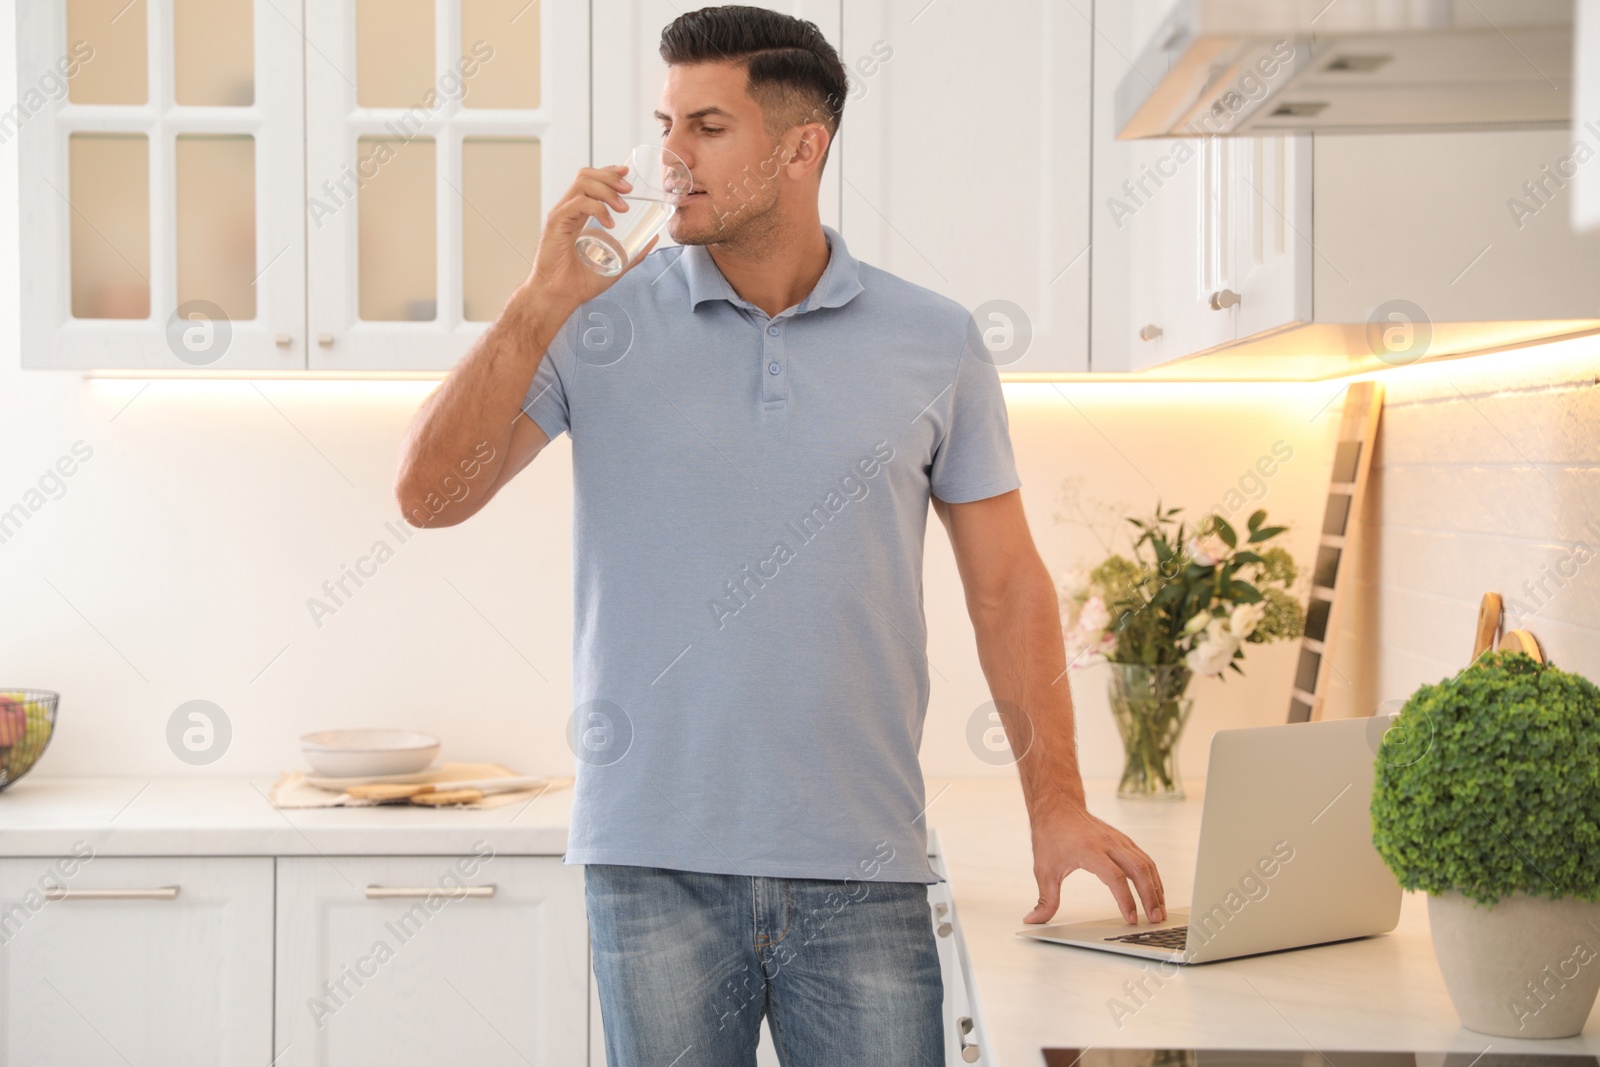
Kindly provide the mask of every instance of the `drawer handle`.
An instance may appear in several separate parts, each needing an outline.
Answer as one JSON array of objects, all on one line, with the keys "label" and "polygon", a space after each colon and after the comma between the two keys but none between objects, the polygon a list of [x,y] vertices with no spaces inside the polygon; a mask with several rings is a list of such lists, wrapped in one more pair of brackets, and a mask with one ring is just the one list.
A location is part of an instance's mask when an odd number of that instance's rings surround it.
[{"label": "drawer handle", "polygon": [[1142,340],[1147,342],[1155,340],[1163,336],[1163,331],[1160,326],[1153,324],[1148,324],[1139,330],[1138,337]]},{"label": "drawer handle", "polygon": [[1213,310],[1221,311],[1241,304],[1242,298],[1238,292],[1225,288],[1211,294],[1210,305]]},{"label": "drawer handle", "polygon": [[45,892],[46,900],[89,899],[129,899],[168,900],[175,899],[180,888],[176,885],[148,888],[103,889],[47,887]]},{"label": "drawer handle", "polygon": [[935,913],[938,920],[936,924],[936,934],[941,937],[949,937],[952,932],[952,926],[948,920],[949,906],[944,903],[936,903],[935,908]]},{"label": "drawer handle", "polygon": [[958,1040],[962,1061],[969,1063],[975,1063],[979,1059],[980,1051],[976,1043],[970,1042],[968,1039],[973,1030],[973,1018],[964,1016],[957,1019]]},{"label": "drawer handle", "polygon": [[495,891],[495,884],[465,887],[456,891],[445,892],[442,887],[389,887],[369,885],[365,893],[367,899],[419,898],[442,893],[449,898],[467,897],[484,898],[493,898]]}]

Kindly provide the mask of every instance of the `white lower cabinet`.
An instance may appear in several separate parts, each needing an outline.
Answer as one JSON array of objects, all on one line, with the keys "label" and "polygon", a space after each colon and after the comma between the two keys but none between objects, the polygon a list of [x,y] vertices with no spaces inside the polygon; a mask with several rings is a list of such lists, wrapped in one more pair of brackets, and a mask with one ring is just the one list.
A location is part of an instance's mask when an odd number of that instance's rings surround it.
[{"label": "white lower cabinet", "polygon": [[[555,856],[502,856],[487,850],[466,856],[165,857],[0,858],[0,1067],[254,1066],[359,1067],[373,1062],[405,1067],[468,1061],[476,1067],[604,1067],[604,1044],[589,958],[582,869]],[[969,974],[947,882],[927,887],[943,981],[946,1063],[982,1063]],[[776,1063],[768,1032],[763,1032],[758,1062]]]},{"label": "white lower cabinet", "polygon": [[[945,1063],[951,1067],[984,1062],[964,950],[956,922],[949,882],[929,884],[928,892],[944,987]],[[941,868],[936,857],[933,862],[937,870]]]},{"label": "white lower cabinet", "polygon": [[127,1067],[130,1063],[191,1067],[272,1063],[273,863],[272,857],[93,857],[0,859],[0,1064],[10,1067]]},{"label": "white lower cabinet", "polygon": [[570,1067],[588,1059],[589,966],[581,866],[565,866],[559,857],[495,856],[287,857],[278,860],[276,1010],[278,1067],[358,1067],[363,1064],[422,1065],[456,1062],[482,1067]]}]

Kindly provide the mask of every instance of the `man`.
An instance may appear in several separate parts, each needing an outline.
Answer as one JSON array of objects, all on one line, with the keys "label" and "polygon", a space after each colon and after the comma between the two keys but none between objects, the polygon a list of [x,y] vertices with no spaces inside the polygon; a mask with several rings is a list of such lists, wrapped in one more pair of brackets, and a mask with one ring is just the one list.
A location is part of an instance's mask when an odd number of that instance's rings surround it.
[{"label": "man", "polygon": [[695,189],[668,224],[678,247],[645,251],[616,279],[591,274],[573,250],[578,229],[592,216],[611,226],[631,185],[620,167],[585,169],[548,216],[532,273],[472,350],[422,408],[405,444],[396,490],[405,515],[484,441],[493,445],[486,491],[451,504],[427,525],[450,525],[469,517],[562,431],[571,433],[575,491],[574,747],[578,763],[567,863],[581,863],[609,1064],[751,1065],[763,1014],[785,1065],[943,1063],[942,990],[929,912],[923,782],[917,756],[929,692],[920,564],[929,502],[952,538],[984,671],[1017,759],[1031,824],[1039,900],[1023,921],[1046,922],[1057,912],[1061,879],[1078,868],[1100,877],[1133,923],[1136,891],[1152,921],[1166,917],[1157,867],[1130,839],[1084,810],[1056,596],[1025,523],[999,379],[970,316],[954,302],[853,259],[839,234],[818,221],[818,187],[848,87],[841,61],[813,24],[758,8],[729,6],[688,12],[662,32],[661,141],[691,168]]}]

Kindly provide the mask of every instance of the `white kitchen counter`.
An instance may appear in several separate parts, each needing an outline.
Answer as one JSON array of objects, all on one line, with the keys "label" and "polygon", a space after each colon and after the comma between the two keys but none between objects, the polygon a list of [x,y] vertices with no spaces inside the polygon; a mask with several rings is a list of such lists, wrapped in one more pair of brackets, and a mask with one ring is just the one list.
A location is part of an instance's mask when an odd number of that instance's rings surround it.
[{"label": "white kitchen counter", "polygon": [[47,777],[29,775],[0,794],[0,856],[66,856],[80,839],[104,856],[285,855],[467,855],[483,840],[503,855],[560,855],[565,852],[572,786],[554,788],[530,802],[480,810],[438,810],[414,805],[313,809],[277,809],[266,800],[273,779],[186,776],[154,779]]},{"label": "white kitchen counter", "polygon": [[[1183,968],[1167,979],[1153,961],[1015,937],[1039,895],[1032,873],[1030,838],[1020,786],[1016,780],[959,779],[929,784],[929,822],[953,892],[954,910],[968,957],[983,1063],[990,1067],[1040,1067],[1042,1047],[1275,1048],[1309,1052],[1343,1050],[1512,1051],[1600,1053],[1600,1010],[1592,1013],[1582,1036],[1548,1042],[1490,1037],[1461,1028],[1433,956],[1424,894],[1406,893],[1398,927],[1388,935]],[[1204,783],[1187,783],[1190,798],[1180,802],[1118,801],[1111,781],[1087,782],[1089,808],[1128,834],[1158,863],[1170,908],[1188,907]],[[1113,917],[1117,909],[1109,892],[1095,876],[1079,870],[1064,881],[1061,907],[1052,924]],[[1130,996],[1123,984],[1147,972],[1149,995]],[[1136,1011],[1117,1022],[1108,1003],[1115,996]]]},{"label": "white kitchen counter", "polygon": [[[1246,1047],[1300,1050],[1385,1049],[1600,1052],[1600,1013],[1593,1015],[1582,1037],[1546,1042],[1483,1037],[1460,1027],[1433,957],[1423,896],[1407,893],[1398,929],[1380,937],[1186,968],[1164,978],[1153,962],[1015,937],[1037,897],[1024,804],[1016,779],[930,780],[928,818],[933,841],[943,858],[971,976],[983,1063],[991,1067],[1040,1067],[1043,1047]],[[564,851],[572,788],[557,788],[530,803],[483,811],[433,810],[410,806],[279,811],[265,801],[269,779],[186,777],[147,780],[29,777],[0,794],[0,856],[61,856],[85,840],[102,856],[468,854],[483,840],[505,855],[559,855]],[[1170,908],[1187,905],[1200,812],[1200,783],[1191,782],[1189,799],[1178,803],[1117,801],[1110,781],[1089,782],[1090,809],[1131,835],[1160,865]],[[1068,877],[1055,923],[1102,918],[1116,913],[1110,893],[1087,871]],[[1123,984],[1147,973],[1150,995],[1131,996]],[[1117,1023],[1109,1003],[1115,996],[1135,1011]]]}]

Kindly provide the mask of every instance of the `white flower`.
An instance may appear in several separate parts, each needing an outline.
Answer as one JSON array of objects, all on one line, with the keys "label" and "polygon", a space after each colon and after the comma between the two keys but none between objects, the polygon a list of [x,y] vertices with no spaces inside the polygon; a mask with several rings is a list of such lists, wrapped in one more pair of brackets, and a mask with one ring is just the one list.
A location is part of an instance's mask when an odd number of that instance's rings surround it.
[{"label": "white flower", "polygon": [[1185,664],[1197,675],[1217,675],[1227,668],[1239,646],[1238,640],[1227,635],[1221,640],[1213,640],[1209,637],[1187,653],[1185,657]]},{"label": "white flower", "polygon": [[1084,603],[1077,620],[1077,626],[1084,632],[1086,637],[1093,639],[1111,623],[1110,615],[1102,597],[1097,594],[1088,598]]},{"label": "white flower", "polygon": [[1059,585],[1063,597],[1075,600],[1083,600],[1090,591],[1090,571],[1084,568],[1076,568],[1065,572],[1060,576]]},{"label": "white flower", "polygon": [[1238,604],[1234,607],[1229,620],[1229,630],[1237,637],[1242,639],[1250,636],[1267,613],[1265,602]]},{"label": "white flower", "polygon": [[1188,553],[1193,560],[1203,566],[1214,565],[1227,557],[1231,550],[1219,537],[1211,533],[1201,540],[1191,536],[1186,545]]},{"label": "white flower", "polygon": [[1212,615],[1207,611],[1199,611],[1187,623],[1183,632],[1184,636],[1191,636],[1206,628]]}]

